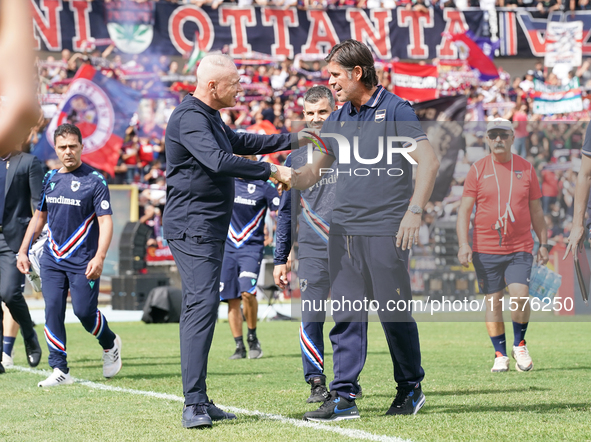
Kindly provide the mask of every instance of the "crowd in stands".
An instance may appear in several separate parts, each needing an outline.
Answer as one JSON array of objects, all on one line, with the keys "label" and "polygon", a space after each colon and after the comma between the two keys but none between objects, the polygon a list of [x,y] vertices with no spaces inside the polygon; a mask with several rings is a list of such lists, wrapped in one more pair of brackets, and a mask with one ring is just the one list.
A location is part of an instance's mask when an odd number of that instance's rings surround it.
[{"label": "crowd in stands", "polygon": [[[580,162],[580,150],[589,115],[589,99],[584,97],[584,111],[566,115],[541,116],[532,112],[533,79],[537,78],[551,84],[560,84],[575,76],[579,78],[582,88],[591,88],[591,60],[586,60],[580,68],[567,73],[544,69],[543,63],[534,61],[526,68],[523,76],[512,77],[501,69],[499,79],[481,83],[464,63],[433,60],[439,67],[439,87],[441,95],[465,94],[468,98],[465,132],[467,149],[460,151],[452,185],[444,202],[428,205],[425,217],[426,229],[438,218],[453,219],[461,196],[461,186],[470,165],[486,153],[482,121],[502,116],[515,122],[516,130],[515,151],[529,160],[537,170],[544,197],[544,207],[552,239],[558,241],[567,237],[570,229],[576,175]],[[142,92],[144,97],[127,130],[115,174],[108,178],[112,184],[136,184],[141,190],[142,215],[153,218],[159,215],[165,202],[165,174],[166,154],[164,140],[167,120],[174,108],[185,95],[193,91],[195,78],[178,62],[167,57],[125,56],[115,53],[113,45],[102,51],[95,50],[84,53],[72,53],[65,48],[60,56],[38,61],[39,89],[44,114],[23,149],[35,153],[35,145],[55,112],[56,107],[78,69],[89,63],[106,75]],[[298,57],[294,60],[276,60],[259,54],[250,59],[237,59],[245,91],[238,106],[220,111],[224,122],[234,129],[269,133],[290,132],[294,122],[302,122],[303,94],[313,84],[327,84],[328,76],[322,58]],[[392,90],[390,63],[381,61],[376,63],[381,85]],[[279,163],[285,158],[281,153],[264,159]],[[55,160],[48,159],[47,168],[59,167]],[[423,242],[429,239],[423,234]]]}]

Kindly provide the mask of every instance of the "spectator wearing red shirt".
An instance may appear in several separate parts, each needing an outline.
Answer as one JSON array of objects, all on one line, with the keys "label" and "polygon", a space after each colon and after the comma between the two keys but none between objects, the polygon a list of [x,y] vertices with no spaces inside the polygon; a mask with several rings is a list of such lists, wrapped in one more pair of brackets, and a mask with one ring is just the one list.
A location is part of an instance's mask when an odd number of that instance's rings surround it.
[{"label": "spectator wearing red shirt", "polygon": [[269,76],[267,74],[267,70],[265,66],[259,66],[257,69],[257,73],[252,76],[252,83],[264,83],[270,85],[271,85],[271,81]]},{"label": "spectator wearing red shirt", "polygon": [[[123,145],[122,150],[121,158],[126,166],[127,172],[127,176],[126,180],[128,184],[136,181],[136,177],[138,166],[139,156],[138,158],[139,144],[139,139],[137,135],[131,135],[131,140],[127,142]],[[139,181],[139,175],[138,178]]]},{"label": "spectator wearing red shirt", "polygon": [[541,174],[542,178],[542,205],[544,213],[548,213],[550,206],[556,202],[559,192],[559,181],[557,176],[555,172],[550,170],[542,170]]},{"label": "spectator wearing red shirt", "polygon": [[[473,164],[465,180],[463,197],[458,214],[457,229],[459,244],[458,258],[463,266],[468,267],[473,260],[480,290],[486,297],[486,326],[495,350],[495,360],[491,372],[503,372],[509,369],[502,309],[502,297],[506,286],[513,302],[517,299],[517,308],[511,310],[514,333],[513,355],[517,371],[529,371],[534,367],[524,338],[530,316],[529,293],[529,278],[533,261],[532,249],[534,244],[531,232],[532,225],[541,244],[537,256],[538,262],[543,265],[548,261],[547,230],[540,201],[541,194],[536,173],[530,162],[510,152],[514,139],[514,130],[511,122],[498,117],[487,125],[487,137],[491,154]],[[474,220],[473,245],[474,253],[470,247],[468,234],[471,214],[476,203],[476,212]]]}]

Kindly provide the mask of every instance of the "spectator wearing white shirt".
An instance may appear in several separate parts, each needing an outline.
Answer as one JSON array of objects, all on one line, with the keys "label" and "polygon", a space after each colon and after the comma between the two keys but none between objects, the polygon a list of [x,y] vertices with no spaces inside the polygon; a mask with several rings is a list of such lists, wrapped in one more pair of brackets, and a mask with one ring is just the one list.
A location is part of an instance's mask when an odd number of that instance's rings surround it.
[{"label": "spectator wearing white shirt", "polygon": [[528,70],[525,78],[519,85],[522,90],[526,93],[528,93],[530,89],[533,89],[534,85],[533,81],[534,75],[534,71],[532,70]]}]

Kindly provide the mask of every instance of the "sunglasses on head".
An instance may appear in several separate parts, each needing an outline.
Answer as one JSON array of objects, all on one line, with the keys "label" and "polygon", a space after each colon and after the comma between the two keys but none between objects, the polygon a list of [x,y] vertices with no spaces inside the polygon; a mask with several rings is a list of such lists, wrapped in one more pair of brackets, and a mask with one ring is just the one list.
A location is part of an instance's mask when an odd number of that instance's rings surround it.
[{"label": "sunglasses on head", "polygon": [[498,137],[502,138],[500,139],[503,140],[507,140],[510,136],[511,135],[509,132],[501,131],[503,132],[495,131],[493,132],[489,132],[488,134],[488,138],[492,140],[494,140]]}]

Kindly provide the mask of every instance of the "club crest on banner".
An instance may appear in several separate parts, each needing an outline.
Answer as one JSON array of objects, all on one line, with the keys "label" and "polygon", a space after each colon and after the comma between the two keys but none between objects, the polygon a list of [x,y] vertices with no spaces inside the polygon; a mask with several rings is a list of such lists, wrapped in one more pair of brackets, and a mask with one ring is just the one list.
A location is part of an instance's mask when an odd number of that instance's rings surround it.
[{"label": "club crest on banner", "polygon": [[301,280],[300,281],[300,289],[302,292],[306,291],[308,283],[307,279],[303,279]]},{"label": "club crest on banner", "polygon": [[255,192],[256,188],[256,184],[248,184],[247,189],[248,193],[251,194]]},{"label": "club crest on banner", "polygon": [[71,190],[74,192],[76,192],[80,187],[81,182],[73,180],[71,183]]},{"label": "club crest on banner", "polygon": [[78,78],[71,85],[58,111],[58,118],[54,118],[49,125],[47,137],[53,147],[53,135],[57,127],[61,124],[68,123],[76,125],[82,133],[84,148],[83,155],[102,148],[108,141],[113,133],[115,113],[110,100],[103,90],[95,83],[83,78]]}]

